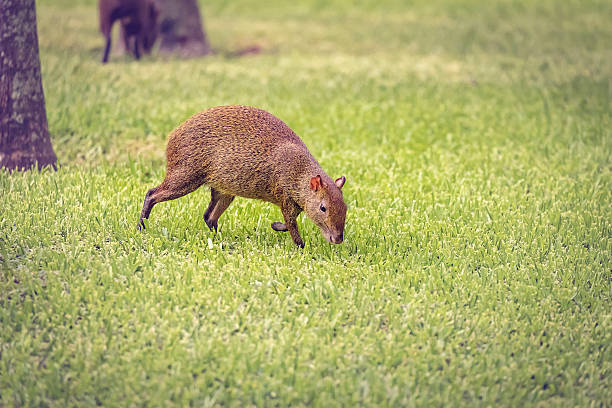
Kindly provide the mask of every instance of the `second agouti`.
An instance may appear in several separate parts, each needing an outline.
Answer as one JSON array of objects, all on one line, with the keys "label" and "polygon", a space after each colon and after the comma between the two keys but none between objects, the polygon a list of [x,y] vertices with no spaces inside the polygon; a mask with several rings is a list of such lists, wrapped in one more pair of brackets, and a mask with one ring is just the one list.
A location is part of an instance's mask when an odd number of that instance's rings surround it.
[{"label": "second agouti", "polygon": [[100,31],[104,35],[106,42],[102,60],[105,64],[108,60],[111,44],[112,27],[116,21],[120,21],[121,27],[121,39],[124,43],[125,49],[139,60],[141,51],[146,54],[149,54],[156,40],[159,28],[157,23],[158,15],[158,11],[153,0],[99,0],[99,17]]},{"label": "second agouti", "polygon": [[216,231],[219,218],[236,196],[259,199],[279,205],[285,223],[275,222],[270,225],[275,231],[289,231],[294,243],[300,247],[304,246],[297,227],[296,218],[302,210],[320,228],[323,235],[329,242],[336,244],[342,243],[347,208],[344,202],[341,190],[345,182],[345,176],[333,180],[326,174],[301,140],[284,122],[264,110],[246,106],[231,105],[211,108],[195,115],[179,126],[170,134],[166,150],[167,168],[165,178],[161,184],[147,191],[138,227],[144,227],[143,219],[147,219],[153,206],[158,203],[178,198],[195,190],[204,184],[211,188],[211,201],[203,217],[209,229]]}]

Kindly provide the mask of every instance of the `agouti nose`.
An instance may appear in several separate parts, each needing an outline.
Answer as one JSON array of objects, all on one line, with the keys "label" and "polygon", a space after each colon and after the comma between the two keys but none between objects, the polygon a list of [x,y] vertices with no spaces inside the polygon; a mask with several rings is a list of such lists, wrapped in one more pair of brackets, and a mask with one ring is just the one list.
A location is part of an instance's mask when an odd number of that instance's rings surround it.
[{"label": "agouti nose", "polygon": [[335,244],[339,244],[343,242],[343,234],[340,234],[332,237],[332,242]]}]

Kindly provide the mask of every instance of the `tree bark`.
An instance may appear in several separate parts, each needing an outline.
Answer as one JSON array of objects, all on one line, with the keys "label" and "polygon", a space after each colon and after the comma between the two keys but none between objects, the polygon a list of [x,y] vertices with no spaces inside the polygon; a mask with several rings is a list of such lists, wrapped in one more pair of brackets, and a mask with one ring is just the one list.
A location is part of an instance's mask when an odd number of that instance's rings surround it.
[{"label": "tree bark", "polygon": [[209,55],[212,51],[203,27],[202,20],[198,5],[196,0],[156,0],[160,14],[160,31],[161,43],[159,49],[160,53],[175,54],[185,57],[193,57]]},{"label": "tree bark", "polygon": [[13,170],[29,169],[35,166],[39,168],[50,166],[56,167],[57,159],[50,141],[42,84],[37,32],[35,0],[0,0],[0,166]]}]

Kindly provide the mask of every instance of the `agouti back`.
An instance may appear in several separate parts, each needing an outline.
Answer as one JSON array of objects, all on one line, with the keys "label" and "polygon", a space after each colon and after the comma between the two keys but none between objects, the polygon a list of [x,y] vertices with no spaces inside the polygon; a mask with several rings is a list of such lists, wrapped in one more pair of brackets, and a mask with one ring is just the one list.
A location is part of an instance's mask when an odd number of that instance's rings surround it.
[{"label": "agouti back", "polygon": [[164,181],[159,186],[147,191],[138,227],[144,227],[143,219],[148,217],[153,206],[157,203],[178,198],[195,190],[204,184],[211,188],[211,201],[204,215],[204,219],[209,228],[216,231],[219,218],[236,196],[259,199],[278,205],[281,209],[285,223],[275,222],[270,226],[277,231],[288,231],[297,246],[304,246],[297,227],[296,218],[302,210],[321,230],[328,242],[338,244],[342,242],[347,208],[343,200],[341,189],[345,182],[345,176],[333,180],[326,174],[301,140],[284,122],[267,112],[253,107],[232,105],[212,108],[193,116],[174,130],[169,137],[166,153],[167,169]]}]

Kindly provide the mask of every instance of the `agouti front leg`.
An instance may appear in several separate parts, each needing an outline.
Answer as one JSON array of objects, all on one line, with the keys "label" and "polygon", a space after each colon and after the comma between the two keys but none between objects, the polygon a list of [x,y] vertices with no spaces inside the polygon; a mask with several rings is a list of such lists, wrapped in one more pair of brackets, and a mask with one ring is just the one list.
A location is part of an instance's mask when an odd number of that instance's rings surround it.
[{"label": "agouti front leg", "polygon": [[[304,244],[298,230],[297,223],[297,217],[302,210],[291,200],[285,200],[281,208],[282,213],[285,221],[284,225],[289,232],[295,244],[300,248],[304,248]],[[281,226],[275,225],[279,227]]]}]

